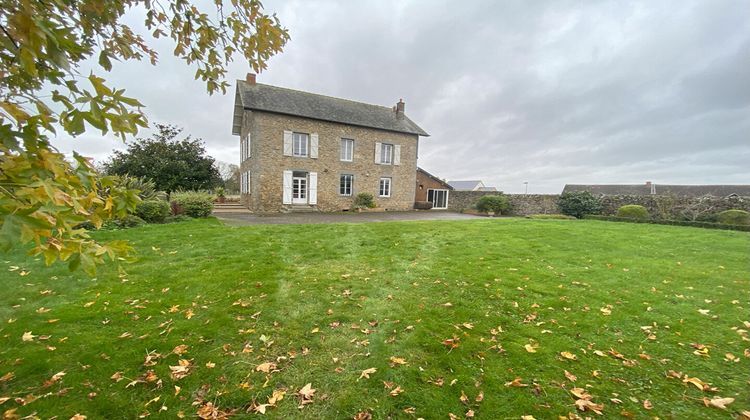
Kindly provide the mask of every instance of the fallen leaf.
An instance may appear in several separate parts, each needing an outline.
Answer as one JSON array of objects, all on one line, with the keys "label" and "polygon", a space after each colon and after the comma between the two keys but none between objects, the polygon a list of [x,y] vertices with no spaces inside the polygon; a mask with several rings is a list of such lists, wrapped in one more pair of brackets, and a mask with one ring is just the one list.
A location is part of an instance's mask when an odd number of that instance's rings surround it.
[{"label": "fallen leaf", "polygon": [[390,366],[393,367],[400,365],[404,365],[408,363],[406,361],[404,358],[392,356],[390,358]]},{"label": "fallen leaf", "polygon": [[538,348],[538,345],[526,344],[525,343],[524,347],[527,352],[532,353],[536,353],[536,348]]},{"label": "fallen leaf", "polygon": [[260,372],[269,373],[272,371],[276,370],[277,366],[275,363],[271,362],[264,362],[266,363],[262,363],[257,366],[256,366],[255,370]]},{"label": "fallen leaf", "polygon": [[389,394],[393,397],[397,396],[402,393],[403,393],[404,390],[399,386],[396,386],[396,388],[392,390]]},{"label": "fallen leaf", "polygon": [[577,379],[577,377],[566,370],[565,369],[564,373],[567,379],[571,381],[571,382],[575,382]]},{"label": "fallen leaf", "polygon": [[564,358],[570,360],[577,360],[577,356],[569,352],[565,351],[564,351],[559,354]]},{"label": "fallen leaf", "polygon": [[29,342],[33,341],[36,336],[31,333],[33,332],[30,331],[28,332],[24,332],[22,336],[22,341],[25,342]]},{"label": "fallen leaf", "polygon": [[358,380],[363,378],[368,379],[370,378],[369,374],[373,374],[377,372],[377,369],[375,368],[369,368],[362,371],[360,376],[358,379]]},{"label": "fallen leaf", "polygon": [[297,392],[297,394],[300,398],[300,407],[304,407],[304,406],[313,402],[312,400],[315,393],[316,389],[312,388],[311,383],[307,383],[306,385]]},{"label": "fallen leaf", "polygon": [[650,410],[653,408],[653,404],[650,402],[651,401],[647,399],[643,401],[643,406],[646,410]]},{"label": "fallen leaf", "polygon": [[526,387],[529,385],[527,384],[522,383],[522,379],[521,377],[517,377],[511,381],[505,383],[506,388],[507,387]]},{"label": "fallen leaf", "polygon": [[713,397],[712,399],[704,398],[702,400],[706,406],[709,406],[721,409],[726,409],[726,406],[734,402],[735,399],[730,397],[723,398],[719,397]]}]

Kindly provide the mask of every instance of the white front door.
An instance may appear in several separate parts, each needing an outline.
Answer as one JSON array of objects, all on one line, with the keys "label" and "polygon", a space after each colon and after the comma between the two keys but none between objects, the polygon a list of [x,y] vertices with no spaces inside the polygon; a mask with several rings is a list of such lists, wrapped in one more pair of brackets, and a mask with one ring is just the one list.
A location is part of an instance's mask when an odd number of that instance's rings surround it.
[{"label": "white front door", "polygon": [[300,177],[296,176],[292,178],[292,204],[307,204],[308,192],[307,181],[307,177]]}]

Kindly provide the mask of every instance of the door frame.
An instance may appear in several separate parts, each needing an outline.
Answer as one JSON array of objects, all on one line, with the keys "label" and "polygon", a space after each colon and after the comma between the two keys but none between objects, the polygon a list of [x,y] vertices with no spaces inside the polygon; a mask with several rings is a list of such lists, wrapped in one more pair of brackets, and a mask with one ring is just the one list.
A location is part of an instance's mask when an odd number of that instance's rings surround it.
[{"label": "door frame", "polygon": [[[292,176],[292,204],[308,204],[309,196],[309,178],[307,174],[304,177]],[[296,180],[304,181],[304,190],[299,192],[303,192],[304,198],[294,198],[294,185]]]},{"label": "door frame", "polygon": [[[444,210],[448,208],[449,190],[447,189],[428,188],[426,195],[428,199],[430,191],[433,191],[433,197],[432,201],[430,201],[433,205],[432,209],[437,210]],[[435,191],[445,192],[445,207],[435,207],[436,196]]]}]

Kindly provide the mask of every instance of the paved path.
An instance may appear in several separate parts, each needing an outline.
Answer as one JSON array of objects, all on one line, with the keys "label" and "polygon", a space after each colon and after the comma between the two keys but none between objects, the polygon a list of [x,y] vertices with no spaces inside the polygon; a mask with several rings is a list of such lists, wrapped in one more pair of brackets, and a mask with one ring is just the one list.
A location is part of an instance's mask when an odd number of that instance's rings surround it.
[{"label": "paved path", "polygon": [[262,224],[308,224],[331,223],[359,223],[393,221],[447,220],[465,220],[480,219],[480,216],[442,211],[410,211],[408,212],[337,213],[296,213],[262,216],[249,213],[214,213],[214,216],[228,224],[238,226]]}]

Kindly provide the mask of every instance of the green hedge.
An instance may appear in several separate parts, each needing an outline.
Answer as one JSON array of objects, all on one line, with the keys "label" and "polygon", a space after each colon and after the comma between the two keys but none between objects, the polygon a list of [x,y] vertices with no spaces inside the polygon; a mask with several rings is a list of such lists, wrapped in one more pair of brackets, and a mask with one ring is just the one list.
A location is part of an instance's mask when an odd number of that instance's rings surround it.
[{"label": "green hedge", "polygon": [[717,216],[717,221],[721,223],[727,224],[742,225],[750,225],[750,214],[746,211],[738,209],[731,209],[719,213]]},{"label": "green hedge", "polygon": [[502,194],[494,194],[492,195],[486,195],[481,197],[476,204],[476,209],[481,212],[486,213],[492,213],[496,216],[509,213],[510,205],[508,198]]},{"label": "green hedge", "polygon": [[750,225],[734,225],[717,223],[694,221],[665,220],[647,219],[639,219],[625,218],[614,216],[586,215],[584,219],[592,220],[611,221],[619,222],[642,223],[666,225],[683,226],[698,227],[703,228],[729,230],[745,231],[750,232]]},{"label": "green hedge", "polygon": [[640,219],[650,219],[648,212],[646,208],[640,205],[624,205],[619,207],[617,211],[617,217],[625,218]]},{"label": "green hedge", "polygon": [[146,200],[137,204],[135,214],[148,223],[162,223],[165,221],[166,217],[170,215],[170,206],[165,200]]},{"label": "green hedge", "polygon": [[172,211],[174,215],[184,214],[191,217],[198,218],[209,217],[213,209],[214,194],[203,191],[181,191],[174,192],[169,196],[172,203]]}]

